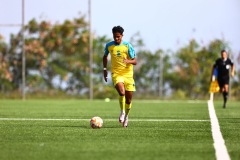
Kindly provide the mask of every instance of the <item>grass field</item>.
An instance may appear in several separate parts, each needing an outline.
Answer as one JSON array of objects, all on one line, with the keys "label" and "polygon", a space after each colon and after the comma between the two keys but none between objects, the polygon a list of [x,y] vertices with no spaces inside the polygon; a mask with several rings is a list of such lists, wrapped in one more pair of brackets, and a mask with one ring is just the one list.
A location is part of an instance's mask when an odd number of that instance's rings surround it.
[{"label": "grass field", "polygon": [[[215,152],[211,130],[211,126],[208,109],[207,101],[134,101],[130,116],[129,126],[125,129],[118,123],[119,109],[117,101],[106,102],[98,100],[94,101],[82,100],[29,100],[25,101],[19,100],[0,100],[0,159],[3,160],[64,160],[68,159],[91,160],[161,160],[211,160],[215,159]],[[227,146],[228,152],[232,160],[240,160],[240,102],[228,102],[228,109],[222,109],[222,102],[218,101],[214,103],[222,134]],[[90,118],[94,116],[100,116],[104,121],[102,129],[91,129],[89,123]]]}]

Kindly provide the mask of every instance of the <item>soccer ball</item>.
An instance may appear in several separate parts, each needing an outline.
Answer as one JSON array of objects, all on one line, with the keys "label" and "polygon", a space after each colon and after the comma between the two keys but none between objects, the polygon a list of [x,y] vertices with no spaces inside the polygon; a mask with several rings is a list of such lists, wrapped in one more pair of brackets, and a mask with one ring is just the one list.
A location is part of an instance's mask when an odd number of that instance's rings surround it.
[{"label": "soccer ball", "polygon": [[110,102],[110,98],[105,98],[105,102]]},{"label": "soccer ball", "polygon": [[90,121],[90,125],[93,129],[97,128],[101,128],[103,124],[103,120],[99,117],[97,116],[93,116],[95,117],[92,117]]}]

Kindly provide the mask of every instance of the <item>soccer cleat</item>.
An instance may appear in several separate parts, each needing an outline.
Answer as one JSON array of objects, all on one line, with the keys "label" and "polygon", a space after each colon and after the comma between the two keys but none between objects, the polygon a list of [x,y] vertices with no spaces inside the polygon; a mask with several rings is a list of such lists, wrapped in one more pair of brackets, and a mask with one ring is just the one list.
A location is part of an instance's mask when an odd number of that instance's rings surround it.
[{"label": "soccer cleat", "polygon": [[224,103],[223,107],[225,110],[226,106],[226,103]]},{"label": "soccer cleat", "polygon": [[126,128],[128,125],[128,118],[125,118],[123,123],[123,127]]},{"label": "soccer cleat", "polygon": [[119,123],[123,123],[124,121],[125,113],[123,112],[121,112],[119,118]]}]

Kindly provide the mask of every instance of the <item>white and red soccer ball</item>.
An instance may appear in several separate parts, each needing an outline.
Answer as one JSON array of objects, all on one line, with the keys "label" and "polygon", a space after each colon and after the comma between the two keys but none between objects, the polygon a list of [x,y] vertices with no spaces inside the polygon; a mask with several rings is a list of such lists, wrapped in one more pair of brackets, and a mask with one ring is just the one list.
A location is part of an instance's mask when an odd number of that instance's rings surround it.
[{"label": "white and red soccer ball", "polygon": [[90,121],[90,125],[93,129],[97,128],[101,128],[103,124],[103,122],[102,118],[98,117],[99,116],[96,116],[92,117]]}]

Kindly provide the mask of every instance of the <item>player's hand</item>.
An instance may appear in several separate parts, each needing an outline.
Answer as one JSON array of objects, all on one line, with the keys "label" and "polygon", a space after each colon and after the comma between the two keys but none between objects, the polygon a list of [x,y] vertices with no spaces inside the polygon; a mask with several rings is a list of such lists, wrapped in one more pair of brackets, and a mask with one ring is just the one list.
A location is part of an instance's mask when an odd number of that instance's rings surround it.
[{"label": "player's hand", "polygon": [[234,77],[234,72],[231,72],[231,76]]},{"label": "player's hand", "polygon": [[128,64],[129,62],[129,60],[125,58],[123,60],[124,63]]},{"label": "player's hand", "polygon": [[103,70],[104,74],[103,72],[104,76],[104,79],[106,83],[108,79],[107,74],[108,76],[108,74],[107,70]]},{"label": "player's hand", "polygon": [[210,84],[213,80],[213,79],[211,76],[210,80]]},{"label": "player's hand", "polygon": [[136,65],[137,63],[135,58],[131,59],[124,58],[123,61],[123,63],[128,64]]}]

